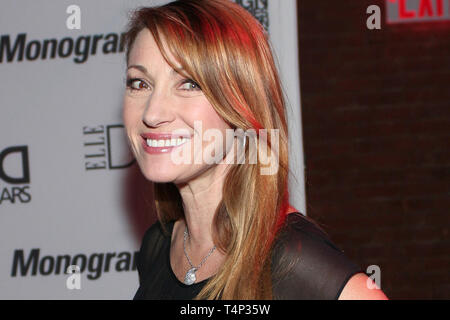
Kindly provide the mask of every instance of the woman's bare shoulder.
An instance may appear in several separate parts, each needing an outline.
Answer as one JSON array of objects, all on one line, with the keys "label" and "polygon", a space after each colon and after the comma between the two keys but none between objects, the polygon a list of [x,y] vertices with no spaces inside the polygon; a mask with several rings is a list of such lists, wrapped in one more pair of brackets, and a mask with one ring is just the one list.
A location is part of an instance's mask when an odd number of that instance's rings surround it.
[{"label": "woman's bare shoulder", "polygon": [[375,282],[364,273],[357,273],[347,282],[340,295],[338,300],[388,300],[388,298],[381,289],[377,286]]}]

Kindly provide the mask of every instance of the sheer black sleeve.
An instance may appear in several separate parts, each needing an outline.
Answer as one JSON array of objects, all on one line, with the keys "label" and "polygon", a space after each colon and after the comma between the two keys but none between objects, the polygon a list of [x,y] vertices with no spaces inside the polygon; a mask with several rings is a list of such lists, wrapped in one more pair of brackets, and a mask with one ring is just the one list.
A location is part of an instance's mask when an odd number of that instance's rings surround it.
[{"label": "sheer black sleeve", "polygon": [[330,300],[337,299],[348,280],[356,273],[363,272],[361,268],[346,257],[343,251],[336,246],[322,230],[299,213],[288,214],[287,221],[274,247],[272,257],[273,291],[275,299],[312,300]]}]

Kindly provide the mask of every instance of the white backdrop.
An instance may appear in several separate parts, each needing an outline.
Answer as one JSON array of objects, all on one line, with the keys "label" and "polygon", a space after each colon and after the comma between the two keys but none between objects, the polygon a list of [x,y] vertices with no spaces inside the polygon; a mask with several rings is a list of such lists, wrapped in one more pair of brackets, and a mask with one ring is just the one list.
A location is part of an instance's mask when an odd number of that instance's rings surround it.
[{"label": "white backdrop", "polygon": [[[154,219],[151,208],[151,189],[140,173],[127,148],[122,128],[121,107],[125,73],[124,52],[120,50],[120,34],[124,31],[129,10],[138,6],[162,4],[169,1],[79,0],[75,3],[81,8],[81,30],[71,30],[66,27],[67,9],[74,2],[63,0],[4,0],[0,5],[0,270],[0,299],[132,299],[138,285],[138,278],[134,263],[134,256],[139,247],[142,234]],[[291,143],[291,170],[297,177],[290,180],[291,203],[305,214],[303,149],[302,145],[298,65],[296,0],[236,1],[253,10],[258,17],[266,22],[279,62],[283,82],[289,102],[288,113]],[[80,277],[81,289],[68,290],[65,269],[66,264],[78,264],[82,270]]]}]

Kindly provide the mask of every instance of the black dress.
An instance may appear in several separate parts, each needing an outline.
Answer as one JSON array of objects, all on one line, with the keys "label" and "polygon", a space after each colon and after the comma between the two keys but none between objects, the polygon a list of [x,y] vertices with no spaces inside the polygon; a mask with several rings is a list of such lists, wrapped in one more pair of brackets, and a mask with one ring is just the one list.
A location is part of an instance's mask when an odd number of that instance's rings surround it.
[{"label": "black dress", "polygon": [[[287,216],[285,225],[276,241],[272,254],[273,288],[274,299],[337,299],[348,280],[356,273],[363,272],[361,268],[346,257],[342,250],[332,243],[328,236],[315,225],[299,213],[292,213]],[[173,272],[170,263],[170,250],[171,238],[174,222],[167,224],[168,234],[164,234],[160,223],[156,222],[145,233],[137,260],[137,266],[140,285],[133,299],[159,299],[163,300],[180,299],[193,299],[202,289],[208,279],[189,286],[179,281]]]}]

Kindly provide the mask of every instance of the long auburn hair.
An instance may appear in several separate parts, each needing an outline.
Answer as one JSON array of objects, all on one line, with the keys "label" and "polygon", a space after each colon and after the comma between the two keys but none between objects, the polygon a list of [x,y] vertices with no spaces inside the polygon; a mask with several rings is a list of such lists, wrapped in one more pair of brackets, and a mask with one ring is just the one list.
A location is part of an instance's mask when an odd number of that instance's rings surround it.
[{"label": "long auburn hair", "polygon": [[[169,64],[175,68],[164,50],[164,44],[188,74],[200,87],[218,114],[233,128],[256,129],[256,139],[261,139],[258,129],[278,129],[279,137],[277,153],[279,168],[274,175],[260,175],[261,163],[232,164],[225,178],[222,199],[216,210],[213,222],[213,239],[218,249],[226,254],[226,259],[222,267],[206,284],[196,298],[201,299],[272,299],[271,252],[277,235],[289,209],[287,181],[288,175],[288,137],[283,93],[267,34],[259,22],[245,9],[229,0],[180,0],[156,7],[142,7],[133,12],[126,32],[127,60],[137,34],[146,27],[151,32],[161,52]],[[176,186],[172,183],[154,183],[155,201],[158,218],[163,226],[167,223],[184,217],[182,199]],[[271,135],[265,136],[270,153],[272,144]],[[248,146],[244,152],[249,156]]]}]

